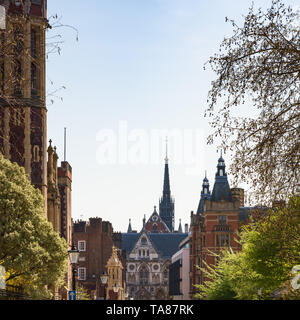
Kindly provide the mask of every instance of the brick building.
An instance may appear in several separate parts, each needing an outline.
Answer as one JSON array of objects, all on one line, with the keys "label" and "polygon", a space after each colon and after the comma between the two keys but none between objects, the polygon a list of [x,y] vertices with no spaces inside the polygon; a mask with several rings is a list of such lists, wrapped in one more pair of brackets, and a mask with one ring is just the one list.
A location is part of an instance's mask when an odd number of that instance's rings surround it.
[{"label": "brick building", "polygon": [[[0,152],[8,159],[23,167],[31,183],[40,190],[44,198],[45,210],[45,216],[52,224],[55,231],[71,246],[72,240],[71,203],[72,181],[72,167],[64,160],[59,168],[57,150],[52,145],[51,139],[48,147],[47,138],[46,78],[46,39],[45,34],[49,26],[47,18],[47,0],[30,0],[18,1],[0,0],[0,5],[5,8],[6,17],[5,29],[0,31]],[[66,277],[67,287],[70,288],[71,278],[71,270],[70,265]],[[59,293],[66,298],[66,292]]]},{"label": "brick building", "polygon": [[100,281],[100,276],[105,272],[107,272],[106,267],[107,262],[112,255],[113,239],[113,229],[111,223],[104,221],[100,218],[90,218],[89,221],[78,221],[73,224],[73,242],[80,252],[78,265],[77,266],[77,283],[86,289],[92,297],[98,299],[105,296]]},{"label": "brick building", "polygon": [[241,249],[239,244],[235,241],[238,239],[237,232],[240,228],[241,224],[245,223],[254,209],[250,208],[244,206],[244,190],[240,188],[230,188],[227,177],[225,162],[221,155],[218,161],[217,170],[213,190],[211,193],[208,178],[204,177],[200,200],[196,214],[191,213],[190,259],[190,293],[192,299],[197,290],[192,285],[201,284],[206,280],[202,272],[196,266],[205,267],[205,263],[211,266],[216,265],[216,257],[211,254],[211,252],[218,253],[224,248],[231,247],[233,251],[238,251]]}]

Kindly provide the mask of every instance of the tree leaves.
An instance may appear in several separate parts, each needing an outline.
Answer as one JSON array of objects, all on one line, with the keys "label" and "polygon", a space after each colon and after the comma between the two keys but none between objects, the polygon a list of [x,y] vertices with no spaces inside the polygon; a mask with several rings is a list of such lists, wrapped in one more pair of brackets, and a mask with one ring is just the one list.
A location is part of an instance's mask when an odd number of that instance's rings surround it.
[{"label": "tree leaves", "polygon": [[20,285],[24,286],[24,289],[34,297],[43,294],[51,294],[44,287],[48,285],[60,285],[64,281],[67,265],[67,244],[53,229],[52,225],[46,219],[43,205],[44,201],[40,191],[34,188],[26,177],[25,170],[17,165],[11,163],[0,154],[0,257],[0,261],[6,269],[9,275],[6,280],[8,284]]}]

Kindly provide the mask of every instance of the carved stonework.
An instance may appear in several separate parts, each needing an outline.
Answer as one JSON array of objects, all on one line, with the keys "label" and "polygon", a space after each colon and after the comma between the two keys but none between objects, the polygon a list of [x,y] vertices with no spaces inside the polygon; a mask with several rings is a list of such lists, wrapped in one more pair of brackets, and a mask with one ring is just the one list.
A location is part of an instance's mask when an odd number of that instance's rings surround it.
[{"label": "carved stonework", "polygon": [[29,14],[30,12],[31,4],[31,0],[25,0],[24,6],[24,10],[25,14]]}]

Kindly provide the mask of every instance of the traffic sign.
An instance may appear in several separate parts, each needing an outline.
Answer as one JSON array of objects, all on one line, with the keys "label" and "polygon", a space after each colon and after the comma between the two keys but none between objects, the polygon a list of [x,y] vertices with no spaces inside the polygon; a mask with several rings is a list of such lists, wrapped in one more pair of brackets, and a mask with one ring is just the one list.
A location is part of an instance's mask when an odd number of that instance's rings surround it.
[{"label": "traffic sign", "polygon": [[76,300],[76,291],[69,291],[69,300]]}]

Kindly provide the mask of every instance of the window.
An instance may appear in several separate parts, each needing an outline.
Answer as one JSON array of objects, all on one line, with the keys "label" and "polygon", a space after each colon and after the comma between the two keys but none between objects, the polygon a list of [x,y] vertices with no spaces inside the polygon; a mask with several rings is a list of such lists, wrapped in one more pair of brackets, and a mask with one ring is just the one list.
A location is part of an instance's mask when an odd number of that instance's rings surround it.
[{"label": "window", "polygon": [[33,148],[33,161],[36,162],[36,163],[40,161],[39,150],[40,152],[39,146],[35,145]]},{"label": "window", "polygon": [[78,241],[78,249],[81,253],[82,252],[86,251],[86,241]]},{"label": "window", "polygon": [[36,95],[37,93],[37,69],[35,64],[33,62],[31,65],[31,91],[32,95]]},{"label": "window", "polygon": [[141,245],[143,246],[147,245],[147,240],[144,236],[141,240]]},{"label": "window", "polygon": [[37,40],[36,32],[33,28],[31,31],[31,56],[34,60],[36,57],[36,42],[37,44],[36,38]]},{"label": "window", "polygon": [[220,169],[220,176],[221,176],[225,175],[223,173],[223,169]]},{"label": "window", "polygon": [[149,273],[146,267],[144,266],[143,266],[140,271],[139,273],[140,279],[140,284],[142,285],[146,285],[148,284],[149,274]]},{"label": "window", "polygon": [[222,215],[220,216],[218,216],[218,223],[222,225],[225,224],[226,224],[226,216]]},{"label": "window", "polygon": [[82,280],[82,281],[86,280],[86,268],[78,268],[78,280]]}]

